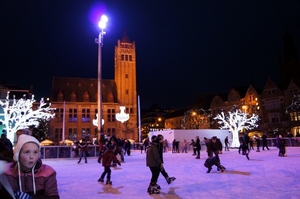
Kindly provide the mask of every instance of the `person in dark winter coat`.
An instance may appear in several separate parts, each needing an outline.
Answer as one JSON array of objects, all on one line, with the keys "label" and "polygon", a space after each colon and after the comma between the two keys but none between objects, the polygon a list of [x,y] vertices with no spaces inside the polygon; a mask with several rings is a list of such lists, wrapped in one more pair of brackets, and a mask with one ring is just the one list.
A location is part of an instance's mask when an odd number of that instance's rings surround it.
[{"label": "person in dark winter coat", "polygon": [[255,139],[257,147],[257,148],[256,152],[260,152],[260,139],[257,135],[255,138]]},{"label": "person in dark winter coat", "polygon": [[212,157],[213,155],[214,154],[217,158],[220,163],[219,155],[220,147],[220,143],[217,138],[216,136],[213,136],[211,140],[210,140],[208,144],[209,148],[208,146],[208,151],[209,157]]},{"label": "person in dark winter coat", "polygon": [[228,137],[227,135],[224,141],[225,145],[225,151],[229,151],[229,144]]},{"label": "person in dark winter coat", "polygon": [[283,139],[281,135],[278,136],[278,141],[279,155],[280,157],[284,157],[286,153],[285,144]]},{"label": "person in dark winter coat", "polygon": [[244,136],[244,140],[243,138],[244,142],[249,149],[249,144],[250,138],[248,134],[249,133],[245,133]]},{"label": "person in dark winter coat", "polygon": [[240,151],[242,151],[242,155],[245,155],[246,156],[248,160],[250,160],[248,154],[249,156],[250,151],[245,142],[242,140],[240,143],[240,145],[238,153],[240,154]]},{"label": "person in dark winter coat", "polygon": [[100,161],[102,158],[102,165],[104,168],[104,170],[101,176],[98,180],[100,182],[104,182],[105,175],[107,174],[107,179],[106,184],[111,184],[111,169],[110,169],[112,162],[114,162],[121,166],[121,164],[118,159],[117,159],[115,154],[113,152],[114,147],[113,146],[109,146],[111,147],[105,151],[107,152],[105,152],[99,156],[98,161],[100,163],[99,159]]},{"label": "person in dark winter coat", "polygon": [[[170,184],[177,178],[173,177],[169,177],[169,176],[165,169],[163,165],[164,164],[163,155],[163,141],[164,137],[160,134],[159,134],[155,137],[154,135],[152,138],[153,140],[152,141],[158,140],[158,149],[159,153],[162,163],[160,167],[160,172],[164,177],[165,178],[167,183]],[[160,189],[160,186],[159,187]]]},{"label": "person in dark winter coat", "polygon": [[153,140],[150,146],[150,147],[147,148],[146,153],[146,166],[149,167],[150,170],[152,175],[148,189],[148,193],[152,194],[153,193],[159,193],[159,188],[157,184],[157,182],[160,172],[160,168],[162,164],[161,156],[160,155],[158,145],[159,143],[155,135],[155,139],[152,135]]},{"label": "person in dark winter coat", "polygon": [[195,149],[197,154],[196,159],[200,159],[200,152],[201,148],[199,136],[196,136],[196,140],[195,145],[196,148]]},{"label": "person in dark winter coat", "polygon": [[265,132],[262,136],[262,150],[264,150],[265,146],[268,151],[269,149],[267,145],[267,136]]},{"label": "person in dark winter coat", "polygon": [[82,139],[82,140],[78,145],[80,153],[80,157],[78,163],[80,163],[83,156],[84,156],[85,160],[85,163],[87,163],[87,154],[86,154],[88,150],[88,145],[86,141],[84,140],[86,139]]},{"label": "person in dark winter coat", "polygon": [[129,157],[131,153],[131,144],[129,140],[125,140],[124,149],[125,147],[125,154],[124,152],[125,156],[127,154]]},{"label": "person in dark winter coat", "polygon": [[220,170],[222,173],[226,168],[223,166],[222,166],[216,156],[212,157],[207,158],[204,164],[204,166],[208,168],[207,173],[210,173],[211,169],[212,171],[212,167],[213,165],[217,166],[218,170]]},{"label": "person in dark winter coat", "polygon": [[189,147],[191,145],[193,149],[193,154],[191,155],[196,155],[196,148],[194,139],[192,139],[190,145],[189,143]]}]

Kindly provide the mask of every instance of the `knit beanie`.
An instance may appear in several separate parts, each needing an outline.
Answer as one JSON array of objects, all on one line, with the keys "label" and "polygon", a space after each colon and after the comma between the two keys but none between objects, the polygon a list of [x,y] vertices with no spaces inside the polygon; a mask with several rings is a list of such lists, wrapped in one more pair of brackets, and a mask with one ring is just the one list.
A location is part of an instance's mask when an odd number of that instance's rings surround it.
[{"label": "knit beanie", "polygon": [[19,154],[23,145],[29,142],[32,142],[38,145],[39,151],[40,149],[40,142],[34,137],[29,135],[23,134],[21,134],[18,138],[17,144],[15,145],[14,150],[13,148],[14,154],[13,158],[15,161],[19,161]]}]

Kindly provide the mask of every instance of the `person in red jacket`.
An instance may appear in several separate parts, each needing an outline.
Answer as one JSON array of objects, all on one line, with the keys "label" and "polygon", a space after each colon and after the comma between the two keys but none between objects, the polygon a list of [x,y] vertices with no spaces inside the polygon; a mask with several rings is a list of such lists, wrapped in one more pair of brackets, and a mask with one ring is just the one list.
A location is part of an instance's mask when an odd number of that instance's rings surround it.
[{"label": "person in red jacket", "polygon": [[111,164],[112,162],[116,162],[117,164],[121,166],[121,164],[114,153],[113,152],[113,147],[111,147],[107,150],[101,155],[100,156],[98,160],[99,164],[101,159],[102,159],[102,165],[104,168],[104,170],[101,176],[98,180],[100,182],[104,182],[105,175],[107,174],[107,179],[106,184],[112,184],[111,177],[111,168],[110,170]]}]

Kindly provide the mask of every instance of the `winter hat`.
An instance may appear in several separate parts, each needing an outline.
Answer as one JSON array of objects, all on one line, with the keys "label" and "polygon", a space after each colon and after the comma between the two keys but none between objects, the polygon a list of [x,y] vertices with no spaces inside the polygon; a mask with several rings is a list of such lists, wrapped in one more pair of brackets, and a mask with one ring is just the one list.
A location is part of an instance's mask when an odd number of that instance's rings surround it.
[{"label": "winter hat", "polygon": [[40,151],[40,142],[34,137],[29,135],[23,134],[21,134],[18,138],[17,144],[15,145],[14,150],[13,148],[14,154],[13,158],[15,161],[19,161],[19,154],[23,145],[29,142],[32,142],[38,145]]},{"label": "winter hat", "polygon": [[157,136],[155,135],[154,134],[151,138],[152,143],[153,142],[157,141]]},{"label": "winter hat", "polygon": [[157,138],[159,141],[164,139],[163,135],[159,134],[158,133]]}]

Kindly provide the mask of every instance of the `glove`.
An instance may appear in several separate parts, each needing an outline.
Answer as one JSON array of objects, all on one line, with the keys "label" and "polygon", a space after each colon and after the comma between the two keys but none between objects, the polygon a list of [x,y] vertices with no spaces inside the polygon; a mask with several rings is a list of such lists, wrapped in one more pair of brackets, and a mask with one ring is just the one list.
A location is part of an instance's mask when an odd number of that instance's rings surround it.
[{"label": "glove", "polygon": [[18,192],[15,192],[15,195],[16,199],[32,199],[32,197],[26,193],[20,191],[16,191]]}]

